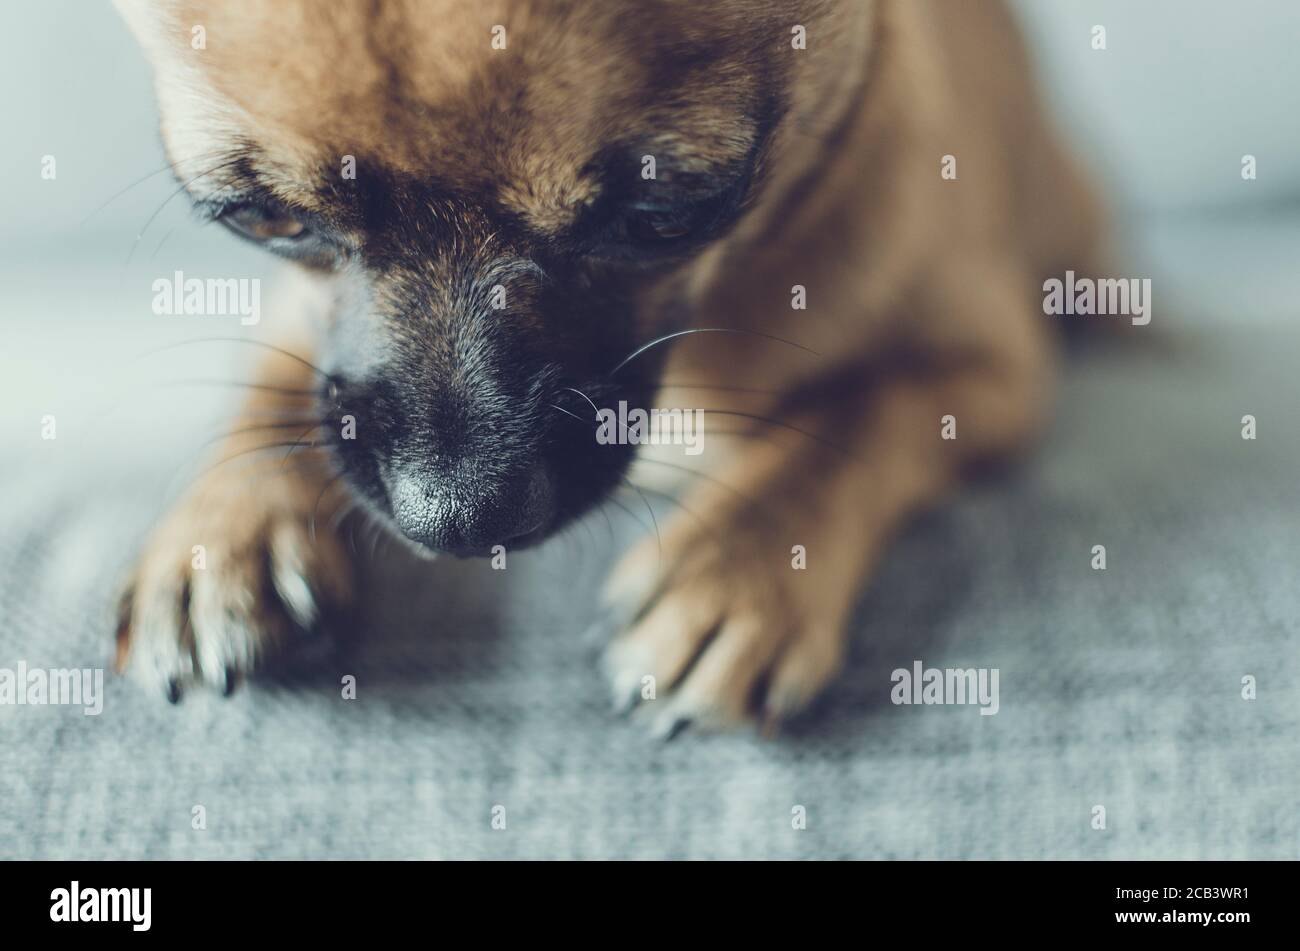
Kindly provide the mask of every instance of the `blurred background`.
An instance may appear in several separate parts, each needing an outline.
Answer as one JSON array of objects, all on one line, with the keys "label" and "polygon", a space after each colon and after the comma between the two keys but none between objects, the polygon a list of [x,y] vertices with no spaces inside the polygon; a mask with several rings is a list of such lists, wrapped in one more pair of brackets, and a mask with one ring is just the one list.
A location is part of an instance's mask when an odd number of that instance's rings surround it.
[{"label": "blurred background", "polygon": [[[1283,0],[1241,0],[1228,11],[1213,0],[1018,0],[1023,20],[1064,133],[1090,161],[1125,224],[1121,234],[1148,267],[1170,275],[1156,290],[1167,306],[1166,288],[1176,287],[1193,307],[1183,316],[1241,311],[1240,294],[1203,265],[1210,261],[1252,286],[1249,319],[1282,318],[1300,286],[1300,270],[1292,266],[1300,245],[1300,65],[1293,46],[1300,33],[1300,5]],[[6,146],[0,153],[0,266],[7,337],[28,339],[33,349],[8,345],[1,365],[8,408],[2,426],[26,425],[31,410],[65,404],[81,386],[110,385],[128,355],[139,356],[136,328],[157,343],[194,334],[188,320],[163,328],[149,311],[151,280],[179,268],[194,273],[270,274],[271,261],[219,230],[193,223],[161,152],[148,68],[110,4],[96,0],[42,0],[8,5],[1,72]],[[40,352],[41,339],[59,340],[61,373],[50,374],[27,354]],[[183,361],[220,360],[222,347],[198,347],[175,352],[178,375],[190,371]],[[183,408],[199,409],[213,393],[176,393]],[[1241,180],[1241,157],[1257,156],[1258,180]],[[46,182],[38,174],[44,155],[55,156],[58,178]],[[1107,29],[1107,50],[1092,50],[1091,29],[1099,23]],[[133,364],[125,378],[137,380],[155,367]],[[118,426],[157,425],[152,415],[146,422],[122,417]],[[243,332],[228,321],[216,329],[221,334]]]},{"label": "blurred background", "polygon": [[[1149,268],[1171,277],[1157,285],[1161,303],[1170,304],[1166,289],[1176,286],[1193,306],[1183,318],[1211,312],[1240,319],[1283,318],[1300,284],[1300,270],[1292,266],[1300,243],[1300,61],[1293,50],[1300,31],[1300,5],[1283,0],[1241,0],[1230,9],[1213,0],[1018,0],[1021,15],[1064,133],[1091,162],[1124,222],[1122,235]],[[192,222],[161,152],[148,68],[111,4],[97,0],[32,0],[7,6],[0,72],[6,147],[0,151],[0,287],[0,306],[10,344],[0,358],[8,409],[0,426],[26,426],[32,410],[65,404],[81,386],[114,384],[111,369],[139,352],[136,328],[156,342],[193,333],[191,326],[162,327],[149,311],[151,280],[179,268],[194,273],[268,274],[271,262],[217,229]],[[29,357],[46,338],[59,340],[61,373],[51,374]],[[189,372],[184,360],[220,360],[223,347],[181,348],[179,372]],[[1251,286],[1251,304],[1243,315],[1239,291],[1217,278],[1229,272]],[[176,393],[183,409],[199,410],[214,393]],[[1242,154],[1256,155],[1259,179],[1245,183],[1240,174]],[[1107,50],[1092,50],[1090,29],[1099,23],[1107,29]],[[46,154],[56,157],[57,179],[41,180],[41,161]],[[124,416],[118,426],[157,425]],[[132,365],[128,380],[154,369]]]},{"label": "blurred background", "polygon": [[[1024,475],[970,495],[908,533],[865,598],[849,669],[820,714],[790,746],[704,738],[669,750],[644,746],[606,718],[600,677],[573,636],[592,619],[573,591],[595,589],[609,554],[555,565],[546,552],[521,558],[508,593],[476,566],[448,565],[441,588],[394,569],[394,596],[371,617],[379,630],[413,629],[357,664],[382,684],[361,712],[339,717],[330,680],[316,693],[245,691],[225,704],[189,699],[183,716],[122,686],[96,723],[0,709],[0,857],[570,855],[838,855],[910,857],[1295,857],[1300,851],[1298,729],[1296,488],[1300,273],[1300,3],[1278,0],[1018,0],[1057,124],[1102,180],[1133,263],[1125,273],[1154,278],[1154,328],[1212,341],[1192,365],[1128,356],[1071,370],[1058,429]],[[199,449],[229,413],[231,391],[205,381],[247,378],[243,348],[223,344],[165,345],[198,337],[266,333],[271,313],[255,328],[153,316],[151,281],[172,272],[269,277],[273,263],[218,228],[197,226],[164,163],[147,66],[110,5],[99,0],[15,0],[4,7],[0,70],[0,661],[85,666],[107,656],[107,603],[132,550]],[[933,709],[902,717],[879,703],[890,667],[920,656],[931,663],[1002,667],[1002,713],[988,720]],[[480,819],[503,796],[519,809],[521,837],[491,839]],[[1100,536],[1113,544],[1104,586],[1079,557]],[[195,838],[187,827],[191,802],[209,803],[221,834]],[[788,835],[789,802],[811,802],[815,821],[801,840]],[[1257,705],[1238,698],[1240,675],[1277,673]],[[1093,835],[1086,822],[1095,801],[1111,808],[1111,834]],[[1261,441],[1242,450],[1241,414],[1260,413]],[[57,416],[58,440],[39,439],[44,415]],[[1244,154],[1257,157],[1258,180],[1242,181]],[[1093,25],[1106,27],[1107,49],[1092,49]],[[41,179],[43,156],[55,157],[57,178]]]}]

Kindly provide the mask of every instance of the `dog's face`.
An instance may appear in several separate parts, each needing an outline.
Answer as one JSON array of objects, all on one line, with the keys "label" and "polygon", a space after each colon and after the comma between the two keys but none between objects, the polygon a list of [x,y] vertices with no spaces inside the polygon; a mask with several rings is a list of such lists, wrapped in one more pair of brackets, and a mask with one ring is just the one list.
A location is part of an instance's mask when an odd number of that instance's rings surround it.
[{"label": "dog's face", "polygon": [[330,376],[320,384],[327,417],[354,416],[356,436],[333,445],[350,482],[415,542],[459,554],[535,542],[577,516],[620,484],[632,447],[596,443],[593,407],[647,406],[657,386],[663,346],[626,359],[648,341],[682,327],[681,294],[709,250],[715,253],[769,188],[780,133],[800,108],[791,25],[826,23],[834,4],[815,4],[802,21],[775,4],[729,0],[499,0],[330,0],[194,0],[178,3],[119,0],[156,67],[166,147],[198,209],[273,252],[334,275],[335,312],[320,363]]}]

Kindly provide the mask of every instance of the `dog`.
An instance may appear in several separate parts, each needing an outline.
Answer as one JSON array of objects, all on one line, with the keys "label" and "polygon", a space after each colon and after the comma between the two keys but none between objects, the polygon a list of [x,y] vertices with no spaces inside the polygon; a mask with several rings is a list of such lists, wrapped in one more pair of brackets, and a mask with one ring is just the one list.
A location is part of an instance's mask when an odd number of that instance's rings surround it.
[{"label": "dog", "polygon": [[[1016,456],[1049,418],[1059,350],[1039,290],[1045,274],[1090,273],[1107,229],[1089,183],[1048,127],[1016,27],[1002,0],[499,0],[116,0],[154,68],[164,142],[176,174],[199,213],[296,264],[298,287],[273,320],[301,314],[304,332],[266,355],[253,395],[212,465],[149,538],[121,604],[115,665],[177,698],[196,685],[225,690],[355,603],[357,579],[338,524],[358,508],[418,550],[473,557],[536,545],[630,485],[672,499],[673,511],[612,570],[605,597],[615,628],[603,660],[619,707],[635,707],[653,682],[651,728],[776,726],[805,709],[840,668],[850,610],[884,547],[910,515],[940,500],[974,468]],[[617,406],[704,408],[703,452],[597,437],[597,420]],[[270,453],[255,479],[229,459]]]}]

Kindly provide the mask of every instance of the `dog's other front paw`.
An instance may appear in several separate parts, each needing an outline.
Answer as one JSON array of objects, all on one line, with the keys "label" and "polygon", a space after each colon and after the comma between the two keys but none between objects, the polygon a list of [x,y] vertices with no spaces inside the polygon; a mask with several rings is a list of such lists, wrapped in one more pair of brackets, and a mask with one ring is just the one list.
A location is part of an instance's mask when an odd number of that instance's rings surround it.
[{"label": "dog's other front paw", "polygon": [[169,514],[147,542],[118,610],[116,669],[163,691],[174,703],[191,684],[206,684],[228,695],[242,677],[285,648],[320,630],[322,622],[347,608],[353,591],[352,567],[333,523],[339,502],[322,478],[283,471],[245,475],[217,471],[199,482]]},{"label": "dog's other front paw", "polygon": [[839,590],[828,590],[826,577],[799,567],[799,558],[772,533],[739,530],[718,537],[677,520],[659,543],[654,537],[639,544],[619,563],[606,590],[609,601],[634,618],[626,631],[609,645],[603,658],[617,710],[637,708],[655,736],[670,738],[688,726],[722,730],[757,721],[768,732],[809,704],[840,667],[843,649],[843,599]]}]

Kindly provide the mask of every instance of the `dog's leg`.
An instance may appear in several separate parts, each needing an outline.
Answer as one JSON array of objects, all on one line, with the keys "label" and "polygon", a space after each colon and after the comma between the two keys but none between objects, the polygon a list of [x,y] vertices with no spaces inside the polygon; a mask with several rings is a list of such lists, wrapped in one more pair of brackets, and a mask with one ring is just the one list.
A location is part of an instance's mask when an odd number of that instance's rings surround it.
[{"label": "dog's leg", "polygon": [[173,702],[190,683],[204,683],[228,693],[243,675],[302,635],[317,632],[324,618],[335,616],[349,603],[352,589],[351,567],[335,525],[345,494],[328,469],[322,450],[313,447],[323,424],[314,394],[321,384],[316,372],[286,356],[269,355],[252,397],[202,474],[149,538],[121,603],[117,634],[116,667],[166,691]]},{"label": "dog's leg", "polygon": [[[725,469],[710,471],[685,495],[683,510],[664,526],[661,541],[650,537],[632,550],[612,575],[607,594],[614,604],[633,618],[628,631],[612,643],[605,659],[619,705],[645,700],[653,683],[656,699],[645,705],[654,731],[668,736],[686,721],[729,727],[755,714],[773,724],[805,707],[839,668],[847,618],[883,545],[907,515],[941,497],[968,463],[1016,450],[1040,424],[1049,394],[1051,351],[1026,295],[1027,282],[978,269],[933,282],[916,308],[945,319],[918,323],[936,328],[924,367],[879,377],[872,385],[830,385],[815,404],[783,416],[785,423],[839,445],[836,450],[784,428],[769,428],[730,457]],[[945,416],[953,417],[956,438],[945,440]]]}]

